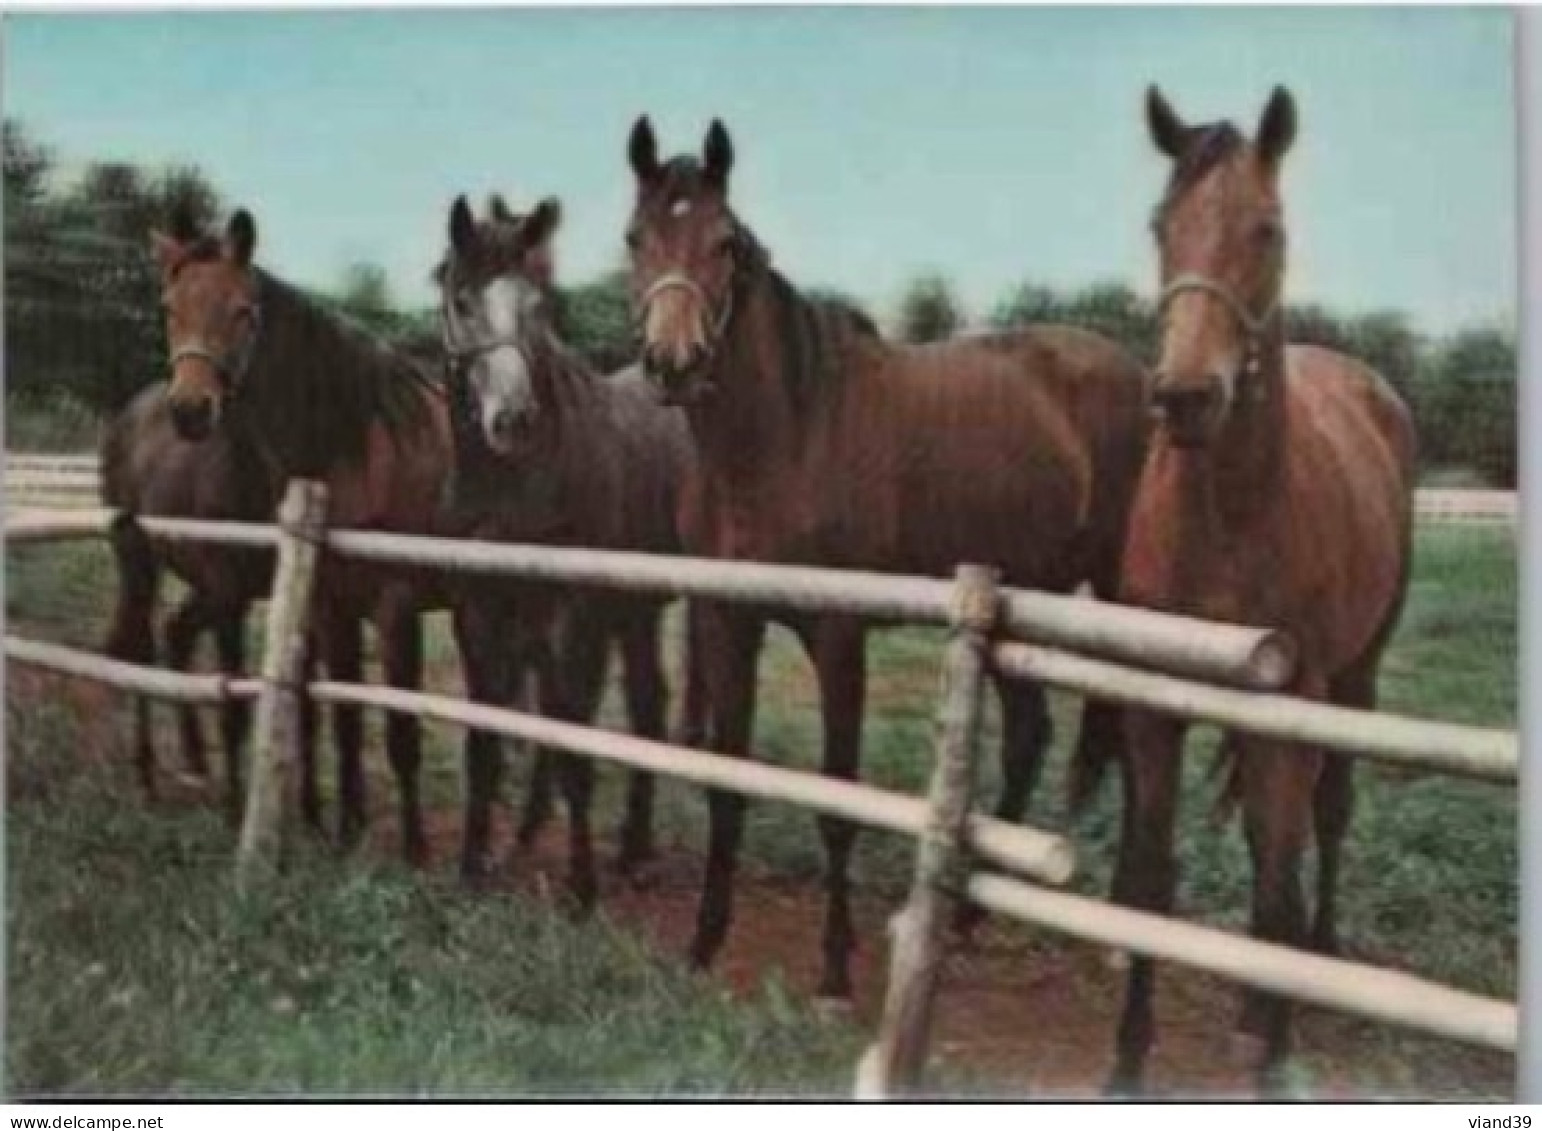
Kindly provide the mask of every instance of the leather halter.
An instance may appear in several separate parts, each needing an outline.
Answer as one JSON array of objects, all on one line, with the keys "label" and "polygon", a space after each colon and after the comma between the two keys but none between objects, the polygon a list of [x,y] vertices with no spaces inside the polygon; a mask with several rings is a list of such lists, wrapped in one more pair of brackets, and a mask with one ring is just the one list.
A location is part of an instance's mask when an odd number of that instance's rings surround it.
[{"label": "leather halter", "polygon": [[1262,367],[1262,356],[1270,322],[1278,310],[1278,299],[1262,313],[1255,315],[1235,293],[1219,282],[1198,274],[1188,273],[1176,276],[1160,292],[1157,304],[1157,316],[1164,317],[1173,300],[1182,293],[1199,292],[1215,298],[1225,307],[1242,331],[1245,345],[1243,372],[1248,377],[1256,376]]},{"label": "leather halter", "polygon": [[[712,311],[713,304],[705,289],[698,283],[682,272],[672,271],[662,275],[645,290],[638,302],[640,319],[645,322],[650,305],[660,294],[673,289],[683,290],[695,297],[705,310]],[[736,257],[732,275],[721,307],[711,321],[705,347],[708,360],[715,356],[728,329],[735,310],[734,296],[738,286],[738,262]]]},{"label": "leather halter", "polygon": [[524,342],[516,335],[498,335],[466,343],[455,342],[447,312],[441,309],[442,343],[447,363],[451,369],[464,369],[481,357],[499,349],[508,348],[518,352],[527,365],[534,369],[534,360]]},{"label": "leather halter", "polygon": [[250,330],[241,344],[233,350],[218,354],[201,341],[184,345],[175,350],[170,357],[169,366],[173,373],[184,360],[201,360],[215,370],[222,380],[225,397],[233,399],[240,393],[251,366],[261,329],[260,308],[254,304],[249,307],[251,323]]}]

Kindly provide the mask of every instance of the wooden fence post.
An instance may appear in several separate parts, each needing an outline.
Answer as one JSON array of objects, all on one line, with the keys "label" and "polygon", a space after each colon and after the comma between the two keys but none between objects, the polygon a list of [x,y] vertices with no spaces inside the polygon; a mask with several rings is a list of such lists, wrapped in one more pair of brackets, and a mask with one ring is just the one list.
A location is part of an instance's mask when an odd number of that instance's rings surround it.
[{"label": "wooden fence post", "polygon": [[266,621],[266,639],[261,671],[262,686],[257,703],[247,801],[236,860],[237,885],[244,888],[262,863],[276,861],[284,836],[298,758],[301,727],[301,693],[306,674],[307,647],[316,577],[325,525],[327,491],[323,483],[299,479],[289,482],[277,515],[280,533],[276,571]]},{"label": "wooden fence post", "polygon": [[858,1098],[885,1098],[919,1087],[924,1072],[933,1003],[938,989],[948,915],[967,878],[965,831],[973,794],[981,716],[983,682],[991,632],[1000,612],[996,570],[964,564],[958,568],[949,642],[945,652],[937,730],[937,752],[929,793],[929,821],[918,845],[913,885],[906,907],[891,921],[891,970],[877,1040],[864,1055],[858,1070],[856,1091]]}]

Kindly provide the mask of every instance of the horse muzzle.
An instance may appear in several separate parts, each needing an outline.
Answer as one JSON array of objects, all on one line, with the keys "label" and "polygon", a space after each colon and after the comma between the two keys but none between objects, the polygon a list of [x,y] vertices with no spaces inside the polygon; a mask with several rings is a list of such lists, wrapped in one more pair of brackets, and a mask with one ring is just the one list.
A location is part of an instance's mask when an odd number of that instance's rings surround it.
[{"label": "horse muzzle", "polygon": [[656,368],[645,361],[644,371],[658,393],[660,402],[666,406],[686,408],[704,403],[715,395],[716,389],[712,381],[704,375],[701,364],[685,370],[670,367]]},{"label": "horse muzzle", "polygon": [[1165,382],[1159,379],[1153,394],[1153,414],[1165,428],[1175,446],[1188,449],[1202,447],[1209,443],[1219,424],[1225,405],[1225,381],[1217,375],[1203,379]]},{"label": "horse muzzle", "polygon": [[207,439],[212,432],[219,416],[219,404],[217,398],[207,395],[191,397],[170,397],[169,408],[172,423],[177,433],[184,441],[197,442]]}]

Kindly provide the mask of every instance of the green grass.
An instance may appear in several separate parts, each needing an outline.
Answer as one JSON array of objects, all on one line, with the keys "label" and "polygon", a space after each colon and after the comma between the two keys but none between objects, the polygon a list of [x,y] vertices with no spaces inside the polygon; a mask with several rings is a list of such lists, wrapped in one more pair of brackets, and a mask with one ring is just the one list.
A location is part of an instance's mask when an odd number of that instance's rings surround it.
[{"label": "green grass", "polygon": [[[620,1088],[625,1090],[715,1092],[845,1087],[858,1042],[854,1030],[817,1021],[775,980],[751,1000],[731,1001],[602,921],[581,927],[522,899],[468,900],[441,873],[422,881],[370,863],[339,864],[307,855],[266,899],[240,904],[228,892],[229,838],[214,816],[201,810],[153,813],[129,802],[127,771],[60,763],[56,755],[77,745],[76,723],[61,708],[10,712],[10,1082],[22,1090],[429,1090]],[[1340,932],[1352,954],[1497,996],[1516,992],[1517,802],[1511,789],[1365,767],[1358,772],[1358,807],[1346,849]],[[1420,532],[1410,599],[1380,682],[1384,707],[1412,714],[1506,727],[1516,725],[1516,553],[1510,532],[1449,527]],[[874,635],[863,777],[898,789],[920,790],[927,774],[939,651],[936,633],[908,629]],[[101,548],[31,548],[10,554],[7,613],[27,634],[92,646],[99,641],[110,585]],[[1185,915],[1235,929],[1245,925],[1251,879],[1239,828],[1212,824],[1206,757],[1189,758],[1182,815],[1180,904]],[[1503,1076],[1452,1045],[1346,1020],[1364,1088],[1427,1095],[1504,1092]],[[790,636],[775,631],[762,666],[756,754],[775,764],[814,767],[819,734],[812,679]],[[1034,823],[1074,833],[1082,863],[1079,891],[1106,893],[1117,833],[1117,790],[1110,788],[1072,828],[1062,807],[1064,750],[1075,733],[1077,702],[1055,696],[1056,751],[1033,804]],[[806,812],[760,803],[751,807],[744,852],[778,874],[815,879],[823,859]],[[908,884],[913,847],[900,837],[863,836],[854,873],[861,890],[896,899]],[[661,839],[700,851],[706,812],[698,790],[667,783],[660,790]],[[459,734],[432,728],[426,763],[426,793],[437,806],[459,803]],[[443,618],[434,618],[429,652],[450,686],[459,686]],[[603,773],[600,821],[615,823],[621,776]],[[994,798],[996,720],[992,704],[985,789]],[[612,687],[603,717],[619,726],[618,697]],[[1303,1074],[1337,1069],[1307,1055]],[[736,930],[754,930],[753,915],[741,915]],[[391,789],[378,765],[377,797]]]},{"label": "green grass", "polygon": [[10,762],[7,1067],[11,1090],[23,1093],[431,1093],[435,1095],[591,1091],[631,1094],[839,1092],[857,1052],[856,1033],[816,1016],[780,983],[767,983],[750,1001],[735,1001],[708,979],[693,978],[602,918],[579,924],[523,898],[472,898],[441,879],[424,880],[394,867],[303,851],[280,881],[243,899],[232,892],[228,832],[213,812],[154,813],[131,801],[121,774],[86,774],[58,754],[78,723],[55,708],[34,706],[7,715]]}]

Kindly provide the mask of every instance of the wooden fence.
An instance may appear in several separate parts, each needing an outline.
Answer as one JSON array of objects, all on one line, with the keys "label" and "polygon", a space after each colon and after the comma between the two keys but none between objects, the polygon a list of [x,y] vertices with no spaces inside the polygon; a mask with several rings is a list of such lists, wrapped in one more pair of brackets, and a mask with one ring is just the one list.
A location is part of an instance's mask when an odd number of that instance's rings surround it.
[{"label": "wooden fence", "polygon": [[[12,507],[67,509],[93,508],[99,505],[99,478],[97,457],[87,454],[7,453],[5,469],[5,493]],[[1451,524],[1514,527],[1518,524],[1518,497],[1516,492],[1467,489],[1427,489],[1416,492],[1416,520],[1422,524]]]},{"label": "wooden fence", "polygon": [[[325,552],[379,562],[857,615],[885,622],[947,627],[933,777],[925,799],[432,694],[323,680],[308,686],[315,700],[398,711],[808,809],[918,838],[911,896],[894,921],[889,984],[877,1037],[857,1069],[858,1094],[891,1097],[922,1085],[932,1004],[939,990],[946,913],[958,899],[1108,946],[1206,969],[1250,986],[1467,1042],[1513,1051],[1517,1040],[1516,1006],[1391,970],[1315,955],[1053,889],[1074,873],[1074,850],[1066,838],[973,813],[982,681],[989,670],[1253,733],[1320,744],[1387,762],[1513,785],[1519,749],[1515,734],[1304,703],[1279,693],[1293,674],[1292,643],[1274,631],[1202,622],[1076,598],[1000,588],[990,571],[964,564],[954,580],[461,541],[324,529],[324,490],[296,481],[285,496],[277,526],[142,518],[141,524],[153,537],[277,548],[279,559],[260,678],[180,675],[7,636],[8,660],[92,679],[145,696],[203,703],[250,697],[258,703],[254,758],[236,865],[238,882],[251,883],[279,855],[291,815],[303,645],[318,559]],[[10,546],[101,535],[114,516],[106,510],[26,511],[6,521]],[[972,874],[975,859],[1000,871]]]}]

